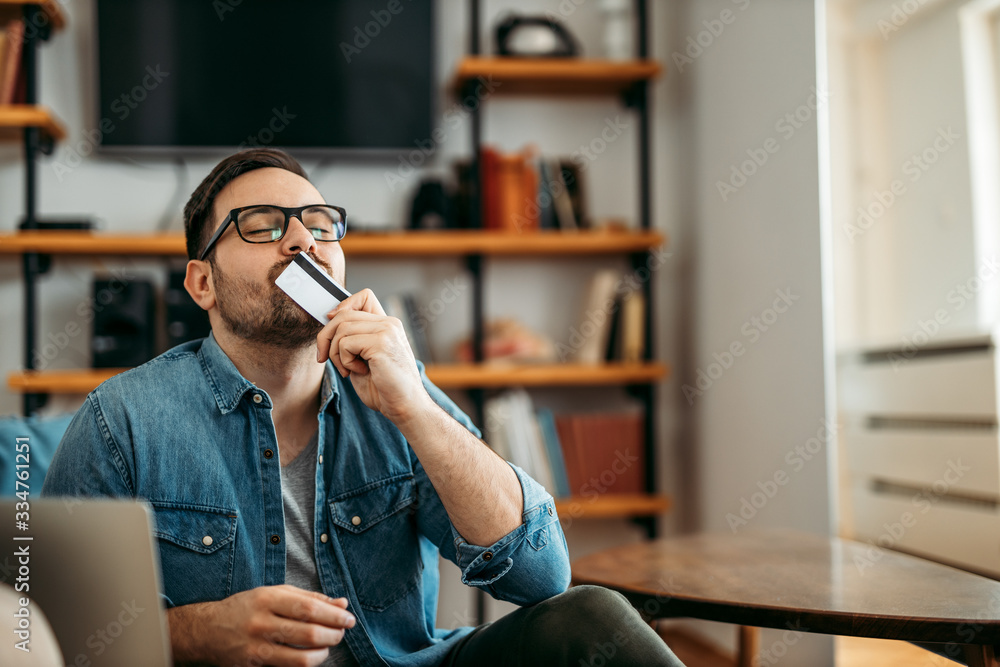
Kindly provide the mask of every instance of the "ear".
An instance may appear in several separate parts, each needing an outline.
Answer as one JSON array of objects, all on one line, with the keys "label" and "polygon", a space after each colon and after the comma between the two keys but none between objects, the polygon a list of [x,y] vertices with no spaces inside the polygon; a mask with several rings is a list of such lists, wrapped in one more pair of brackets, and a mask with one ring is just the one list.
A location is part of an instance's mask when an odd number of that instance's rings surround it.
[{"label": "ear", "polygon": [[184,286],[194,301],[205,311],[210,311],[216,304],[211,272],[211,266],[207,261],[197,260],[190,260],[187,265]]}]

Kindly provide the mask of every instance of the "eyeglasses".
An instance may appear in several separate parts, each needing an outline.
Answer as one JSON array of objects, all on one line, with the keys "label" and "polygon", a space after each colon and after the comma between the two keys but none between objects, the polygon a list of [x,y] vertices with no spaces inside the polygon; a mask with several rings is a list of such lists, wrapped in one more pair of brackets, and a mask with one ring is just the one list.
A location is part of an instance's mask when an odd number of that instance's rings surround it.
[{"label": "eyeglasses", "polygon": [[292,217],[297,217],[310,232],[315,240],[323,242],[332,242],[341,240],[346,232],[346,210],[340,207],[322,204],[291,208],[269,205],[252,205],[231,210],[226,218],[213,235],[200,255],[198,260],[203,260],[230,224],[234,222],[240,238],[247,243],[270,243],[280,240],[286,233]]}]

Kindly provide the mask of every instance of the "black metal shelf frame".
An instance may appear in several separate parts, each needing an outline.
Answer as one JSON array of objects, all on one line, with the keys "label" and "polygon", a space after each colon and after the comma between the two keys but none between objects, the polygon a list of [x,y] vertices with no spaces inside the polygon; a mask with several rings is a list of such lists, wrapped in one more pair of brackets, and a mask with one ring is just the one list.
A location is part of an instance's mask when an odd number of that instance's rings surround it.
[{"label": "black metal shelf frame", "polygon": [[[25,104],[32,105],[38,104],[38,48],[41,41],[46,41],[50,36],[51,21],[41,20],[39,15],[43,10],[39,4],[24,4],[23,11],[25,25],[29,27],[25,32],[22,48],[22,64],[25,80]],[[19,228],[27,230],[38,229],[37,204],[37,165],[40,154],[51,154],[54,146],[51,138],[43,137],[40,127],[25,127],[24,132],[24,218]],[[26,370],[34,370],[35,347],[37,332],[37,278],[47,271],[49,257],[38,253],[28,252],[22,258],[24,285],[24,366]],[[23,397],[23,411],[25,416],[30,416],[44,405],[46,398],[44,394],[25,393]]]},{"label": "black metal shelf frame", "polygon": [[[650,82],[642,79],[623,94],[623,103],[637,114],[639,123],[637,135],[639,164],[638,194],[640,225],[643,230],[650,230],[652,218],[651,163],[651,127],[648,91]],[[644,412],[646,471],[645,486],[648,493],[656,493],[656,393],[654,384],[628,386],[628,391],[642,403]],[[484,331],[483,284],[484,259],[482,255],[472,255],[466,260],[473,283],[472,325],[474,358],[477,362],[483,360]],[[649,58],[648,23],[648,9],[646,0],[634,0],[636,57],[643,60]],[[653,304],[652,279],[642,282],[642,291],[647,305],[644,325],[646,342],[644,359],[648,361],[653,360]],[[472,173],[479,174],[479,157],[482,139],[481,103],[466,109],[471,115]],[[469,0],[469,55],[474,56],[481,55],[480,25],[480,0]],[[474,178],[470,202],[470,225],[481,228],[480,182]],[[468,393],[473,404],[477,423],[484,424],[484,390],[474,390]],[[643,528],[650,539],[657,537],[656,516],[633,518]],[[633,270],[646,265],[651,255],[649,251],[630,254]],[[485,622],[485,595],[480,591],[476,598],[476,612],[478,625]],[[461,91],[462,99],[476,99],[476,81],[469,81]]]}]

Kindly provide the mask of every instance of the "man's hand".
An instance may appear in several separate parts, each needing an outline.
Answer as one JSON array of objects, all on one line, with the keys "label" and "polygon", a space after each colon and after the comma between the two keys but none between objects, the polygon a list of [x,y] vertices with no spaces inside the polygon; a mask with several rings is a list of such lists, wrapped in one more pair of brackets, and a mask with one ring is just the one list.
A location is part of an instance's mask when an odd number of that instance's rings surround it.
[{"label": "man's hand", "polygon": [[346,598],[335,599],[289,585],[256,588],[235,594],[220,601],[181,606],[167,610],[174,661],[180,664],[205,662],[220,665],[265,664],[277,666],[319,666],[329,655],[329,647],[341,643],[345,630],[354,626],[356,618],[346,610]]},{"label": "man's hand", "polygon": [[346,299],[329,314],[331,318],[317,336],[317,361],[322,362],[329,358],[344,378],[350,376],[353,386],[365,405],[382,413],[398,426],[432,403],[430,397],[423,388],[414,358],[400,320],[387,316],[371,290],[365,289]]}]

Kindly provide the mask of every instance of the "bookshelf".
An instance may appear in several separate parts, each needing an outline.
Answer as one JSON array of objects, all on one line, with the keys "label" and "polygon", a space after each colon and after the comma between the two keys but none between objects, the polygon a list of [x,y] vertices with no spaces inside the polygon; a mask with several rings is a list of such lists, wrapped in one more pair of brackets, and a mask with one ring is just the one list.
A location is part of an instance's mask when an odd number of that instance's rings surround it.
[{"label": "bookshelf", "polygon": [[[424,232],[349,232],[342,245],[348,258],[410,258],[458,257],[466,259],[476,281],[473,328],[481,352],[483,315],[481,266],[492,257],[528,257],[543,260],[552,257],[624,256],[640,262],[667,242],[663,234],[650,229],[648,165],[644,166],[640,186],[642,216],[639,229],[615,230],[541,231],[523,234],[479,229]],[[180,233],[135,234],[102,232],[48,231],[34,229],[34,178],[26,193],[25,230],[0,235],[0,255],[21,255],[25,264],[26,369],[8,374],[8,387],[25,395],[25,412],[35,410],[49,393],[86,393],[122,369],[31,370],[36,316],[34,291],[47,256],[185,256],[184,238]],[[500,82],[499,93],[620,96],[641,114],[640,149],[642,164],[648,163],[648,121],[645,104],[645,85],[661,73],[661,64],[642,58],[625,63],[591,60],[502,59],[471,55],[459,62],[453,81],[456,92],[486,76]],[[512,386],[545,387],[626,387],[642,397],[647,406],[648,426],[652,428],[652,386],[670,375],[669,366],[650,357],[639,363],[569,364],[432,364],[426,369],[431,380],[444,389],[467,390],[479,405],[484,391]],[[31,95],[28,104],[0,107],[0,140],[17,141],[22,133],[26,147],[26,171],[33,174],[38,153],[67,135],[61,123]],[[669,509],[670,501],[650,488],[649,493],[598,497],[573,497],[558,500],[560,511],[573,518],[649,518]],[[53,29],[64,28],[65,18],[54,0],[29,3],[0,0],[0,18],[7,10],[35,17],[42,11]],[[26,52],[29,83],[37,76],[33,53],[37,41]]]},{"label": "bookshelf", "polygon": [[[662,73],[662,64],[649,59],[646,0],[635,0],[636,58],[625,62],[570,58],[511,58],[483,56],[480,46],[480,0],[470,0],[468,54],[458,63],[450,84],[458,99],[480,99],[479,91],[488,81],[490,96],[525,95],[540,97],[617,97],[635,114],[639,179],[636,190],[639,207],[638,229],[631,232],[633,239],[652,234],[651,127],[648,100],[648,84]],[[611,518],[633,518],[644,527],[649,538],[657,535],[655,516],[669,509],[669,500],[657,493],[655,387],[670,371],[653,357],[652,281],[646,280],[641,289],[647,305],[644,326],[645,356],[642,362],[628,369],[607,363],[588,368],[568,366],[535,368],[525,366],[477,378],[478,389],[469,392],[483,424],[484,384],[487,389],[548,385],[561,375],[561,386],[606,386],[620,383],[644,405],[646,493],[627,496],[606,494],[597,498],[559,500],[559,515]],[[483,349],[483,262],[478,259],[468,264],[474,279],[473,312],[473,350],[481,361]],[[472,173],[480,173],[479,155],[483,144],[482,107],[490,103],[487,97],[470,109]],[[660,245],[646,242],[639,244],[606,244],[604,252],[628,256],[634,269],[642,265]],[[481,226],[481,193],[474,187],[470,198],[472,226]],[[587,254],[581,241],[574,250],[565,253]],[[484,253],[482,259],[504,253]],[[479,601],[479,618],[483,617],[483,606]],[[545,379],[537,385],[532,382],[534,378]],[[571,237],[563,236],[569,246]],[[564,254],[557,249],[551,254]]]},{"label": "bookshelf", "polygon": [[660,74],[662,67],[657,61],[618,62],[614,61],[567,59],[531,59],[469,56],[462,60],[457,69],[453,83],[454,89],[461,90],[465,85],[482,77],[498,83],[497,92],[501,94],[591,95],[604,96],[625,93],[637,83],[654,79]]},{"label": "bookshelf", "polygon": [[595,519],[635,518],[667,512],[671,507],[671,501],[667,496],[652,494],[621,494],[607,495],[578,496],[556,499],[556,509],[562,519],[576,519],[580,518]]},{"label": "bookshelf", "polygon": [[[543,231],[527,234],[482,230],[451,230],[447,231],[350,232],[341,242],[347,257],[417,257],[473,255],[512,256],[602,255],[641,252],[661,247],[666,241],[661,233],[649,231],[624,231],[582,230],[569,232]],[[0,234],[0,254],[42,253],[70,255],[127,255],[184,256],[186,251],[183,233],[142,234],[117,234],[80,231],[34,231]]]},{"label": "bookshelf", "polygon": [[[37,210],[38,162],[41,155],[51,154],[55,143],[66,138],[65,128],[48,109],[38,103],[38,48],[41,42],[48,40],[53,31],[65,28],[66,20],[61,7],[55,0],[36,0],[30,1],[0,0],[0,26],[6,26],[10,20],[21,18],[25,27],[18,62],[24,86],[23,103],[0,105],[0,141],[9,142],[20,141],[24,148],[24,200],[22,229],[31,230],[39,227]],[[30,251],[21,253],[24,288],[24,368],[30,370],[34,367],[34,346],[36,338],[37,314],[37,278],[47,271],[47,266],[41,255]],[[23,398],[23,410],[26,415],[32,414],[43,402],[42,396],[26,393]]]},{"label": "bookshelf", "polygon": [[[429,364],[426,368],[427,377],[436,385],[443,389],[498,388],[509,386],[555,387],[582,386],[614,386],[658,381],[667,377],[670,371],[665,364],[647,363],[587,365],[565,364],[486,364]],[[87,393],[109,378],[128,369],[122,368],[49,371],[19,371],[8,374],[8,387],[15,391],[30,393]]]},{"label": "bookshelf", "polygon": [[66,136],[66,131],[64,127],[47,108],[37,105],[16,104],[18,105],[0,105],[0,141],[4,142],[21,141],[24,129],[29,127],[38,128],[45,139],[52,142],[62,141]]}]

